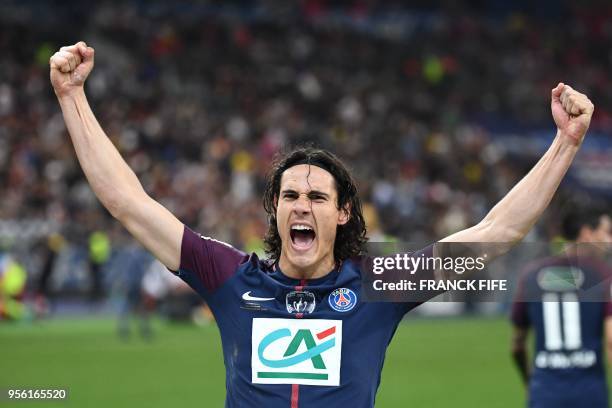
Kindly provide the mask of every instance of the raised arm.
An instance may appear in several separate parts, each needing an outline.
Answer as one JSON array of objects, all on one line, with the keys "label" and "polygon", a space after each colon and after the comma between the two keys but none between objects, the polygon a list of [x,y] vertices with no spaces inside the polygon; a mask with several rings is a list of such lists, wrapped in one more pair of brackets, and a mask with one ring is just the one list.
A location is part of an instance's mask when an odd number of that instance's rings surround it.
[{"label": "raised arm", "polygon": [[557,134],[550,147],[530,172],[496,205],[492,209],[481,222],[474,226],[445,238],[440,242],[483,242],[500,243],[494,247],[498,255],[508,250],[527,234],[549,204],[562,179],[570,166],[581,144],[589,126],[594,107],[589,98],[560,82],[551,92],[551,110],[557,129]]},{"label": "raised arm", "polygon": [[84,92],[84,82],[94,66],[94,49],[82,42],[62,48],[50,58],[50,79],[57,97],[80,164],[94,193],[111,214],[122,223],[135,238],[165,265],[172,270],[179,269],[181,242],[184,225],[165,208],[148,196],[134,173],[122,158],[97,121],[89,105]]}]

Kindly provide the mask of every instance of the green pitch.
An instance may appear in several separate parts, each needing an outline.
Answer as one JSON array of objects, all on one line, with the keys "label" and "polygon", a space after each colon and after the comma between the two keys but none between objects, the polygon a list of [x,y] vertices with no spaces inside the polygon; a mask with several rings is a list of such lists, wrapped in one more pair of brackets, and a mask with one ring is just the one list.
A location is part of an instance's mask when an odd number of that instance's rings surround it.
[{"label": "green pitch", "polygon": [[[111,320],[57,320],[27,324],[0,324],[0,389],[11,387],[34,388],[69,388],[67,402],[8,403],[4,397],[0,398],[0,406],[35,407],[167,407],[223,407],[225,392],[225,377],[218,332],[215,326],[201,328],[156,322],[154,340],[146,343],[135,332],[129,341],[121,342],[115,334],[115,323]],[[504,319],[448,319],[422,320],[409,320],[400,326],[387,355],[376,407],[517,407],[522,406],[523,392],[509,354],[509,327]]]}]

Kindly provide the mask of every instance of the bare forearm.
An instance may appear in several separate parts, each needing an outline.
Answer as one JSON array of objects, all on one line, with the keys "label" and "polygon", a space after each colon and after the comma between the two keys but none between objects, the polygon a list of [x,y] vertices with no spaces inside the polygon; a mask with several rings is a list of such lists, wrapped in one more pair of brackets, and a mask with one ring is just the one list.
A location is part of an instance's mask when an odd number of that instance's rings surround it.
[{"label": "bare forearm", "polygon": [[524,385],[528,385],[529,381],[529,373],[528,358],[527,353],[525,349],[520,349],[518,350],[513,350],[512,355],[513,359]]},{"label": "bare forearm", "polygon": [[529,231],[547,207],[573,160],[578,150],[577,146],[564,143],[558,132],[551,146],[539,161],[531,170],[489,213],[484,220],[485,225],[490,225],[494,228],[496,235],[493,240],[499,242],[515,242],[521,240]]},{"label": "bare forearm", "polygon": [[559,185],[571,164],[578,150],[577,146],[565,143],[558,132],[549,149],[525,177],[499,202],[491,210],[481,222],[474,226],[445,238],[440,242],[450,242],[495,243],[497,245],[479,249],[479,251],[487,253],[490,260],[506,252],[526,235],[547,207]]},{"label": "bare forearm", "polygon": [[[499,243],[487,249],[479,248],[479,252],[491,253],[491,259],[504,253],[525,236],[536,222],[548,205],[574,158],[588,129],[595,106],[585,95],[560,82],[551,92],[551,112],[557,128],[557,133],[552,145],[529,173],[493,208],[481,222],[474,226],[445,238],[441,242]],[[498,245],[503,242],[507,245]]]},{"label": "bare forearm", "polygon": [[126,163],[100,126],[89,105],[83,90],[82,89],[69,95],[58,98],[63,114],[64,119],[69,132],[80,164],[94,192],[101,202],[114,216],[118,216],[121,211],[127,204],[128,199],[144,192],[141,185],[136,176]]},{"label": "bare forearm", "polygon": [[511,347],[513,360],[519,372],[524,384],[528,384],[530,375],[529,371],[528,356],[526,345],[528,329],[516,326],[513,326],[512,343]]},{"label": "bare forearm", "polygon": [[104,206],[124,225],[126,229],[156,257],[169,268],[176,271],[180,265],[181,244],[184,226],[173,214],[146,194],[136,176],[113,145],[98,123],[87,101],[83,88],[85,81],[93,68],[95,50],[82,41],[73,45],[61,47],[50,59],[50,80],[58,100],[80,164],[93,190]]}]

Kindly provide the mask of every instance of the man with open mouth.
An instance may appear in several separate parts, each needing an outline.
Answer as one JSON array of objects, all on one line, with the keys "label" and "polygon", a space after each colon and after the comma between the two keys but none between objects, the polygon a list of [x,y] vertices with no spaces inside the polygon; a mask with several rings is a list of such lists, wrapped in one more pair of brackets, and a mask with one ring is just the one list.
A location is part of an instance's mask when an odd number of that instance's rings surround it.
[{"label": "man with open mouth", "polygon": [[[182,278],[207,301],[216,317],[221,333],[226,371],[227,406],[273,407],[325,406],[373,407],[387,347],[402,317],[419,303],[381,302],[364,302],[361,293],[361,262],[363,258],[366,232],[356,185],[346,167],[330,152],[312,148],[295,149],[274,162],[265,190],[263,204],[269,220],[269,228],[265,238],[269,260],[261,260],[254,254],[249,255],[226,244],[193,232],[145,192],[140,183],[101,128],[88,104],[83,86],[94,65],[94,50],[82,42],[61,49],[50,58],[51,81],[61,107],[78,159],[93,190],[104,206],[141,243],[163,263]],[[445,238],[439,242],[495,242],[509,247],[523,238],[546,208],[579,148],[590,123],[593,106],[586,96],[559,82],[551,93],[553,118],[557,126],[557,133],[549,149],[535,166],[477,225]],[[437,245],[431,245],[415,255],[431,255]]]}]

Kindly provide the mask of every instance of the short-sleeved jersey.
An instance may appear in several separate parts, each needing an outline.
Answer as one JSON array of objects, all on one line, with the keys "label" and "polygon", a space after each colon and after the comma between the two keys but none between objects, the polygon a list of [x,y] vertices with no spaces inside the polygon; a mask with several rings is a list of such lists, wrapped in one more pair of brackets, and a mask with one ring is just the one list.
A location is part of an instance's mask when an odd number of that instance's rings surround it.
[{"label": "short-sleeved jersey", "polygon": [[[207,301],[216,318],[221,335],[226,373],[226,407],[287,407],[310,406],[337,407],[345,405],[355,407],[373,407],[387,348],[402,317],[419,303],[364,302],[361,293],[361,258],[348,259],[324,277],[308,280],[298,280],[287,277],[276,265],[261,260],[254,254],[248,255],[224,243],[201,236],[185,227],[182,243],[180,269],[176,273]],[[418,253],[430,253],[432,246]]]},{"label": "short-sleeved jersey", "polygon": [[[608,407],[608,403],[604,356],[602,350],[605,318],[612,315],[612,305],[609,300],[610,287],[609,270],[605,264],[591,259],[572,257],[554,257],[536,263],[527,268],[521,275],[511,318],[514,325],[523,328],[533,328],[535,335],[535,352],[533,362],[533,370],[529,386],[529,407]],[[583,290],[574,290],[577,285]]]}]

